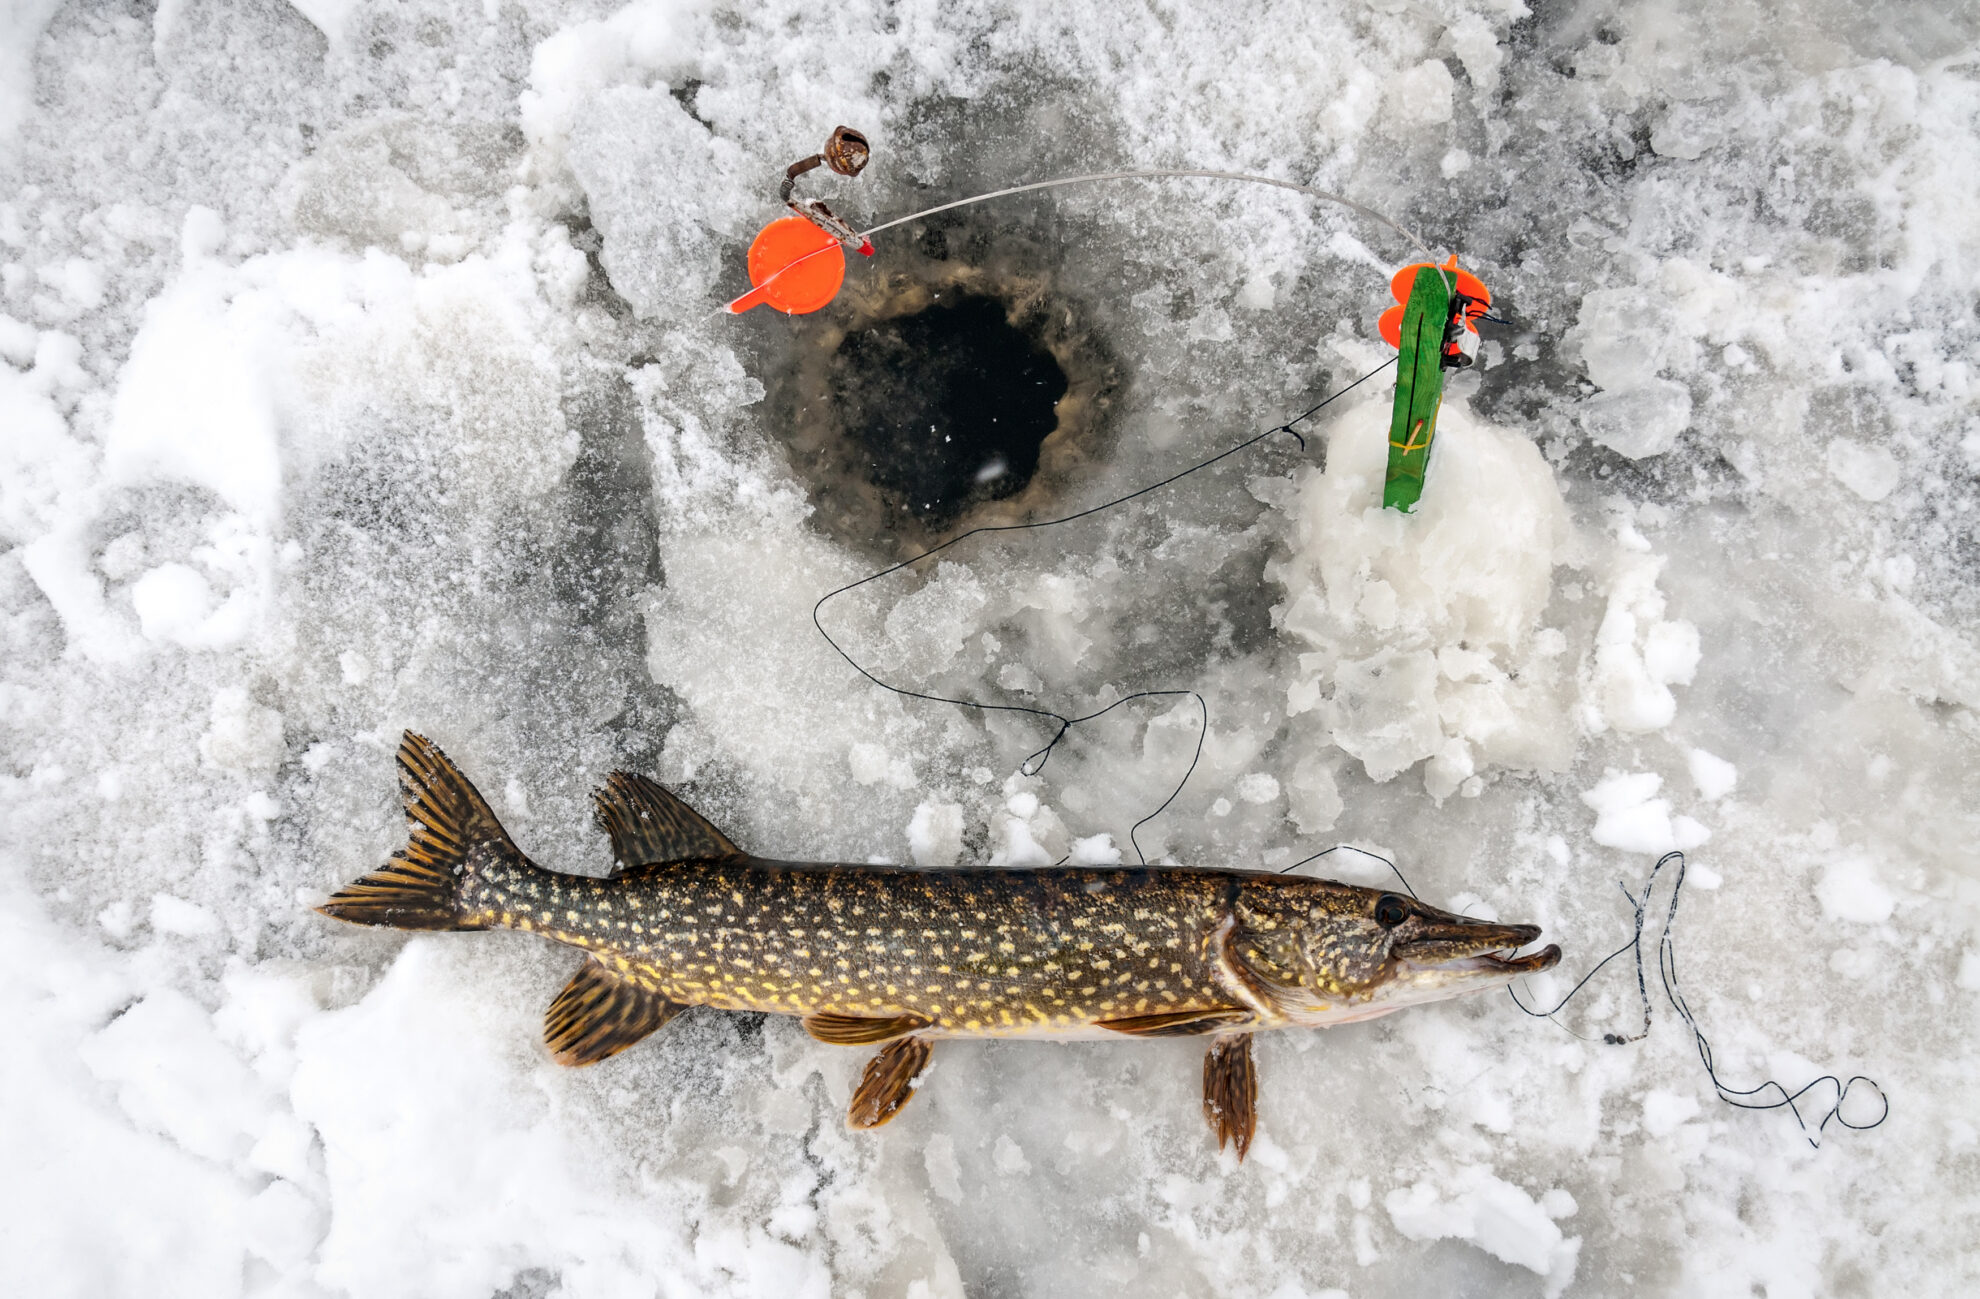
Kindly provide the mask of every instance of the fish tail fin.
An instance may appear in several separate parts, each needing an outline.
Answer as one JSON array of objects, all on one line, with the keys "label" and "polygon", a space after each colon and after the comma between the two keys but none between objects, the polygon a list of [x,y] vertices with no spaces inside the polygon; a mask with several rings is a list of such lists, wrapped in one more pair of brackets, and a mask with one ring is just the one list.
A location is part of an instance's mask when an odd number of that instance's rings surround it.
[{"label": "fish tail fin", "polygon": [[410,730],[404,734],[397,756],[401,794],[410,827],[409,841],[383,867],[347,885],[315,910],[350,923],[418,930],[474,930],[492,927],[494,915],[469,905],[463,893],[478,871],[493,861],[524,862],[479,792],[435,744]]}]

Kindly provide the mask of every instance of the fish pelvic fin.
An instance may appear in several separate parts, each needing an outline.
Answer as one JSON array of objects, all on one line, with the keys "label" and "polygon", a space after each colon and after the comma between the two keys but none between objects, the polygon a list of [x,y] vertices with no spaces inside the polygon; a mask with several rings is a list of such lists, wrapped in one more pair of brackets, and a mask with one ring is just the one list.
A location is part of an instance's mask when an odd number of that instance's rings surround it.
[{"label": "fish pelvic fin", "polygon": [[1148,1037],[1191,1036],[1228,1031],[1233,1025],[1253,1018],[1252,1012],[1237,1006],[1207,1010],[1188,1010],[1095,1021],[1095,1026],[1126,1035]]},{"label": "fish pelvic fin", "polygon": [[587,961],[552,1003],[545,1015],[545,1043],[562,1065],[579,1066],[596,1063],[633,1045],[667,1023],[684,1008],[638,980],[637,976],[615,973],[594,958]]},{"label": "fish pelvic fin", "polygon": [[1257,1078],[1252,1056],[1252,1034],[1225,1034],[1215,1039],[1206,1054],[1204,1064],[1204,1114],[1218,1138],[1220,1151],[1228,1142],[1233,1144],[1239,1161],[1243,1161],[1255,1133],[1256,1119]]},{"label": "fish pelvic fin", "polygon": [[909,1036],[889,1043],[867,1065],[849,1106],[848,1125],[856,1129],[876,1128],[889,1122],[912,1097],[927,1067],[932,1045],[925,1037]]},{"label": "fish pelvic fin", "polygon": [[928,1027],[930,1020],[910,1014],[887,1017],[861,1017],[822,1012],[803,1017],[801,1022],[807,1033],[820,1042],[837,1045],[860,1045],[877,1043],[901,1037]]},{"label": "fish pelvic fin", "polygon": [[743,855],[740,850],[724,833],[677,796],[655,782],[634,772],[614,771],[605,786],[593,792],[595,821],[610,835],[617,868],[694,859],[716,859]]},{"label": "fish pelvic fin", "polygon": [[524,861],[477,790],[435,744],[410,730],[404,734],[397,756],[401,796],[410,828],[409,840],[383,867],[347,885],[316,910],[327,916],[353,923],[417,930],[471,930],[489,928],[494,919],[463,906],[462,886],[490,860]]}]

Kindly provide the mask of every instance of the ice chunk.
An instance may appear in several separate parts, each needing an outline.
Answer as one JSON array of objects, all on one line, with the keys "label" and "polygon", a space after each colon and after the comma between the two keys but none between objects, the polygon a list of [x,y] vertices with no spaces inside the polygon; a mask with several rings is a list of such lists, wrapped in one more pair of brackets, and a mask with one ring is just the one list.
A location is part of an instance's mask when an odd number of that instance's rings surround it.
[{"label": "ice chunk", "polygon": [[1665,619],[1666,601],[1657,583],[1666,560],[1650,552],[1648,543],[1626,518],[1617,520],[1618,548],[1614,556],[1607,604],[1582,696],[1597,729],[1611,727],[1628,734],[1662,729],[1675,719],[1677,704],[1669,685],[1689,683],[1702,656],[1698,632],[1689,621]]},{"label": "ice chunk", "polygon": [[1701,1107],[1694,1097],[1654,1088],[1643,1096],[1644,1130],[1653,1137],[1665,1137],[1676,1131],[1681,1125],[1699,1115]]},{"label": "ice chunk", "polygon": [[[1319,712],[1335,745],[1361,761],[1371,777],[1384,781],[1462,740],[1476,771],[1496,767],[1559,769],[1571,750],[1556,642],[1537,634],[1569,536],[1566,508],[1548,466],[1527,440],[1478,421],[1458,402],[1446,402],[1426,491],[1414,515],[1379,508],[1388,412],[1382,403],[1367,403],[1342,418],[1330,444],[1326,470],[1304,476],[1291,506],[1298,533],[1292,558],[1267,570],[1288,592],[1278,617],[1284,631],[1310,649],[1288,694],[1288,713]],[[1456,787],[1456,752],[1443,781]]]},{"label": "ice chunk", "polygon": [[1694,624],[1681,620],[1653,622],[1644,637],[1643,658],[1646,673],[1650,679],[1662,685],[1688,684],[1692,681],[1701,656],[1699,633]]},{"label": "ice chunk", "polygon": [[1287,784],[1289,814],[1302,834],[1318,834],[1333,828],[1345,807],[1333,770],[1322,755],[1309,754],[1296,765]]},{"label": "ice chunk", "polygon": [[1454,80],[1449,70],[1441,60],[1426,61],[1394,78],[1390,88],[1391,100],[1396,112],[1408,121],[1424,124],[1448,123],[1453,115]]},{"label": "ice chunk", "polygon": [[149,570],[133,586],[130,593],[144,637],[151,640],[192,644],[198,639],[200,630],[212,611],[213,597],[210,585],[202,574],[184,563],[171,562]]},{"label": "ice chunk", "polygon": [[861,785],[871,785],[883,782],[897,789],[910,789],[916,783],[912,767],[907,759],[891,755],[884,746],[868,741],[859,741],[850,746],[848,753],[848,765],[854,780]]},{"label": "ice chunk", "polygon": [[1452,49],[1462,63],[1481,109],[1487,109],[1492,102],[1505,54],[1499,46],[1497,34],[1484,18],[1476,14],[1466,14],[1449,26],[1447,38]]},{"label": "ice chunk", "polygon": [[1343,662],[1336,671],[1334,700],[1337,722],[1332,738],[1340,748],[1362,761],[1371,779],[1383,782],[1439,751],[1444,741],[1435,692],[1438,676],[1436,660],[1429,651],[1421,650],[1398,654],[1377,654],[1361,660]]},{"label": "ice chunk", "polygon": [[1840,858],[1826,866],[1815,888],[1817,898],[1826,914],[1833,918],[1859,924],[1877,924],[1888,920],[1895,912],[1896,898],[1881,881],[1875,865],[1863,857],[1851,855]]},{"label": "ice chunk", "polygon": [[105,451],[106,468],[118,482],[175,481],[207,487],[233,508],[255,519],[272,519],[279,510],[281,471],[274,403],[262,339],[255,327],[235,328],[226,315],[227,283],[224,270],[193,268],[174,289],[151,303],[120,376]]},{"label": "ice chunk", "polygon": [[1008,1176],[1023,1176],[1031,1173],[1031,1165],[1022,1148],[1007,1133],[999,1135],[993,1147],[993,1162],[998,1171]]},{"label": "ice chunk", "polygon": [[357,0],[289,0],[293,7],[321,32],[333,50],[342,48],[348,30],[351,16],[357,6]]},{"label": "ice chunk", "polygon": [[1731,793],[1737,784],[1738,774],[1735,765],[1700,748],[1688,750],[1687,760],[1691,777],[1701,797],[1709,801],[1715,801]]},{"label": "ice chunk", "polygon": [[1581,1238],[1566,1237],[1538,1201],[1521,1188],[1494,1175],[1487,1166],[1465,1165],[1437,1181],[1426,1180],[1389,1192],[1382,1202],[1397,1230],[1412,1240],[1452,1238],[1469,1242],[1502,1261],[1526,1268],[1545,1278],[1545,1294],[1558,1296],[1573,1279]]},{"label": "ice chunk", "polygon": [[1102,833],[1074,840],[1070,845],[1068,857],[1070,864],[1085,866],[1098,866],[1119,865],[1123,859],[1123,852],[1115,843],[1110,833]]},{"label": "ice chunk", "polygon": [[919,867],[953,867],[961,857],[964,826],[963,808],[958,804],[924,800],[919,804],[907,829],[911,859]]},{"label": "ice chunk", "polygon": [[159,932],[188,937],[194,937],[217,933],[222,929],[217,918],[205,908],[166,893],[161,893],[154,896],[151,911],[151,926]]},{"label": "ice chunk", "polygon": [[1578,411],[1584,428],[1595,441],[1633,460],[1667,452],[1691,422],[1693,401],[1689,392],[1683,385],[1666,379],[1650,379],[1635,387],[1595,394],[1583,402]]},{"label": "ice chunk", "polygon": [[1887,448],[1838,437],[1829,442],[1826,454],[1827,467],[1832,475],[1865,501],[1878,502],[1890,496],[1901,480],[1901,469],[1895,456]]},{"label": "ice chunk", "polygon": [[1654,773],[1614,773],[1581,795],[1582,801],[1599,815],[1590,835],[1597,843],[1624,851],[1657,854],[1696,847],[1711,837],[1707,828],[1689,816],[1671,817],[1669,800],[1655,797],[1662,786],[1662,778]]},{"label": "ice chunk", "polygon": [[1275,801],[1280,796],[1280,784],[1276,778],[1265,772],[1253,772],[1242,777],[1236,782],[1235,791],[1242,801],[1255,805],[1264,805]]},{"label": "ice chunk", "polygon": [[283,720],[280,713],[254,703],[245,690],[238,687],[225,687],[215,692],[211,706],[211,724],[199,742],[200,756],[219,767],[247,774],[265,774],[273,771],[283,756]]},{"label": "ice chunk", "polygon": [[956,1155],[952,1138],[946,1134],[937,1134],[929,1139],[922,1153],[931,1191],[952,1204],[960,1204],[963,1196],[960,1180],[960,1168]]}]

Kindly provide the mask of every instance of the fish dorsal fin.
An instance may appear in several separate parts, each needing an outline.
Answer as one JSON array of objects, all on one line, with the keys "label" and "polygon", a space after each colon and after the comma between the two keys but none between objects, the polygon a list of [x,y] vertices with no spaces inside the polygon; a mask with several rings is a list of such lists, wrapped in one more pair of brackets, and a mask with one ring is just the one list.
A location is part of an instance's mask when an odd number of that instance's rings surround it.
[{"label": "fish dorsal fin", "polygon": [[589,959],[552,1003],[545,1015],[545,1042],[561,1064],[575,1066],[595,1063],[631,1046],[664,1025],[683,1008],[635,978],[612,972],[595,959]]},{"label": "fish dorsal fin", "polygon": [[929,1021],[913,1014],[888,1017],[860,1017],[826,1013],[805,1016],[802,1022],[805,1030],[818,1041],[838,1045],[858,1045],[882,1042],[910,1034],[928,1026]]},{"label": "fish dorsal fin", "polygon": [[889,1043],[868,1064],[849,1104],[848,1125],[855,1129],[870,1129],[886,1124],[911,1099],[928,1062],[932,1046],[926,1038],[911,1036]]},{"label": "fish dorsal fin", "polygon": [[1187,1010],[1096,1021],[1095,1026],[1131,1036],[1149,1037],[1192,1036],[1228,1030],[1233,1024],[1253,1018],[1250,1011],[1235,1006],[1205,1010]]},{"label": "fish dorsal fin", "polygon": [[741,856],[741,852],[725,834],[672,793],[643,775],[615,770],[604,787],[594,792],[595,819],[611,838],[617,868],[693,859]]}]

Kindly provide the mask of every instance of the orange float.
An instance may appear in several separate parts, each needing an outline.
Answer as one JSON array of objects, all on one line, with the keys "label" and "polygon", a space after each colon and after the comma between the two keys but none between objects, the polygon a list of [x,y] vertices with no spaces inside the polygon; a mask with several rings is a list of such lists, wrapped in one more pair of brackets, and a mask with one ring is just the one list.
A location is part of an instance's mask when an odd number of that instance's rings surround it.
[{"label": "orange float", "polygon": [[754,288],[729,304],[728,311],[738,314],[762,303],[789,314],[803,314],[815,311],[831,302],[843,282],[845,267],[843,247],[837,237],[805,217],[791,216],[774,221],[759,232],[748,253],[748,272]]},{"label": "orange float", "polygon": [[[1474,275],[1458,268],[1454,254],[1441,267],[1427,262],[1408,265],[1396,272],[1391,281],[1392,295],[1399,304],[1382,313],[1378,321],[1379,334],[1393,347],[1400,347],[1400,332],[1406,303],[1418,271],[1426,267],[1450,274],[1452,282],[1451,296],[1454,305],[1462,298],[1462,309],[1453,312],[1454,318],[1461,316],[1465,329],[1477,334],[1475,321],[1489,313],[1491,301],[1491,291]],[[1457,346],[1454,339],[1446,348],[1447,352]]]}]

